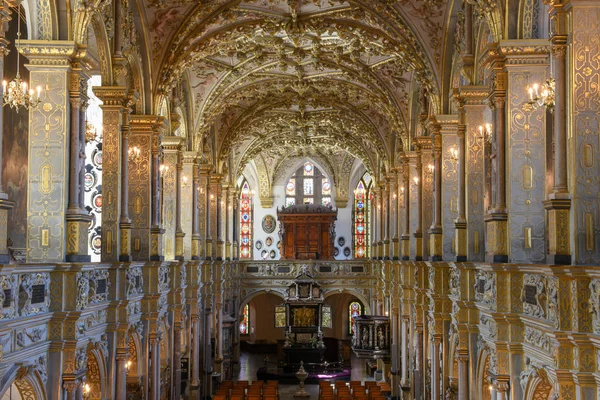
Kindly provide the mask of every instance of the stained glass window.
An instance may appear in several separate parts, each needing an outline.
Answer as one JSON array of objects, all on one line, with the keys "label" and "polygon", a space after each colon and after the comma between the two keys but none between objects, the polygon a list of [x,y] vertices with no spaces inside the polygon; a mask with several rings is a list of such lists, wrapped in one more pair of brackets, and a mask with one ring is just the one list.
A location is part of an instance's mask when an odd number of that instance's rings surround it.
[{"label": "stained glass window", "polygon": [[370,246],[368,245],[370,233],[369,231],[370,209],[370,203],[369,198],[372,179],[368,173],[365,173],[359,182],[355,191],[354,214],[354,254],[355,258],[368,258]]},{"label": "stained glass window", "polygon": [[310,162],[305,162],[288,181],[286,185],[286,196],[285,201],[286,207],[298,204],[320,204],[326,206],[331,206],[332,200],[332,192],[331,183],[327,177],[323,175],[319,169]]},{"label": "stained glass window", "polygon": [[354,321],[356,317],[362,315],[363,311],[363,307],[361,303],[357,301],[355,301],[350,303],[349,308],[349,334],[353,335],[354,331]]},{"label": "stained glass window", "polygon": [[275,309],[275,327],[279,328],[280,327],[284,327],[287,325],[286,322],[286,307],[284,306],[276,306]]},{"label": "stained glass window", "polygon": [[249,306],[247,303],[244,308],[241,316],[241,320],[239,326],[240,334],[245,335],[249,334]]},{"label": "stained glass window", "polygon": [[245,179],[241,187],[240,202],[240,258],[244,259],[248,259],[252,257],[252,198],[249,184]]},{"label": "stained glass window", "polygon": [[327,305],[323,305],[322,310],[322,324],[321,324],[323,328],[332,328],[331,307]]}]

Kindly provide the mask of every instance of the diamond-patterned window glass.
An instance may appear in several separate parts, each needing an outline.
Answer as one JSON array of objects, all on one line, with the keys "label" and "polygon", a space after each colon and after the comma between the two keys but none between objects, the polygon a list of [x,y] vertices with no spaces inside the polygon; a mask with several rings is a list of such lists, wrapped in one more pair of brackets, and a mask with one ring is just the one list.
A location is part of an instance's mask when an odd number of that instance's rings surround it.
[{"label": "diamond-patterned window glass", "polygon": [[322,310],[322,327],[325,328],[332,328],[332,322],[331,307],[327,305],[323,305]]},{"label": "diamond-patterned window glass", "polygon": [[361,303],[357,301],[356,301],[349,303],[349,324],[348,331],[350,335],[354,334],[354,322],[356,317],[362,315],[363,311],[363,307]]},{"label": "diamond-patterned window glass", "polygon": [[239,326],[240,334],[245,335],[249,334],[249,306],[250,305],[246,304],[243,310],[240,323]]},{"label": "diamond-patterned window glass", "polygon": [[278,328],[282,327],[286,327],[286,307],[284,306],[276,306],[275,309],[275,327]]},{"label": "diamond-patterned window glass", "polygon": [[244,259],[248,259],[252,257],[252,199],[250,187],[247,181],[244,181],[241,188],[240,199],[240,258]]},{"label": "diamond-patterned window glass", "polygon": [[369,258],[369,240],[370,232],[369,228],[370,216],[370,191],[372,179],[368,173],[365,173],[359,182],[354,192],[355,196],[354,207],[354,258]]}]

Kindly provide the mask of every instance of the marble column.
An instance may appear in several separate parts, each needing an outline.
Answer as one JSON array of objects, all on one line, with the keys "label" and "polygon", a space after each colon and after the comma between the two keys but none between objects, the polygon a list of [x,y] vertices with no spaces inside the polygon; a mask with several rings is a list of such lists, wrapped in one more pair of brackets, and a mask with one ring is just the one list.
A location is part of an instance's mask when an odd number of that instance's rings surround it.
[{"label": "marble column", "polygon": [[422,399],[424,395],[423,391],[424,386],[424,374],[425,368],[423,354],[423,327],[417,325],[415,331],[416,336],[415,345],[416,343],[415,352],[415,367],[413,373],[413,377],[414,399]]},{"label": "marble column", "polygon": [[402,186],[404,189],[403,197],[404,213],[404,232],[401,237],[401,259],[405,261],[410,260],[410,186],[411,188],[410,179],[410,171],[409,160],[406,156],[403,159],[403,173],[402,171],[403,181]]},{"label": "marble column", "polygon": [[67,381],[63,382],[63,388],[65,392],[66,397],[65,395],[66,400],[77,400],[77,389],[80,385],[79,381]]},{"label": "marble column", "polygon": [[391,209],[392,217],[392,226],[391,228],[393,232],[392,240],[392,244],[390,250],[390,257],[394,260],[400,260],[400,203],[399,205],[400,192],[399,194],[400,189],[398,184],[399,178],[399,168],[396,168],[393,176],[391,181],[392,211]]},{"label": "marble column", "polygon": [[131,111],[130,107],[133,105],[133,97],[131,93],[127,93],[121,116],[122,117],[121,132],[121,171],[120,175],[121,185],[121,199],[119,225],[120,246],[119,249],[119,261],[128,262],[132,261],[131,232],[132,225],[129,215],[129,139],[130,132],[129,117]]},{"label": "marble column", "polygon": [[82,150],[85,145],[85,133],[83,137],[83,144],[81,131],[82,125],[81,121],[82,115],[81,110],[86,99],[87,85],[87,77],[83,72],[78,59],[73,64],[69,77],[70,81],[69,94],[70,107],[69,152],[69,199],[66,215],[67,237],[66,262],[88,262],[92,259],[88,252],[88,229],[91,218],[81,201],[84,188],[80,180],[84,167],[85,151],[82,159]]},{"label": "marble column", "polygon": [[200,386],[200,369],[201,354],[200,331],[200,319],[198,315],[193,315],[191,319],[191,352],[190,350],[191,357],[190,364],[191,370],[190,372],[189,383],[192,388],[196,388]]},{"label": "marble column", "polygon": [[149,389],[149,400],[160,400],[160,383],[161,379],[160,362],[160,338],[155,336],[153,338],[152,335],[149,339],[149,342],[151,353],[150,386]]},{"label": "marble column", "polygon": [[164,257],[162,241],[165,231],[162,225],[162,209],[161,204],[162,190],[160,172],[160,160],[162,153],[162,142],[164,126],[164,117],[159,117],[153,127],[152,141],[151,148],[151,190],[152,202],[151,225],[150,232],[151,236],[150,251],[150,260],[155,261],[163,261]]},{"label": "marble column", "polygon": [[391,368],[392,376],[392,396],[396,398],[400,396],[399,387],[399,371],[400,365],[398,365],[400,360],[398,356],[399,350],[399,343],[402,340],[399,336],[400,333],[398,328],[399,322],[399,308],[395,306],[398,300],[394,297],[392,297],[391,302],[395,305],[392,309],[391,318],[392,329],[391,352],[391,358],[392,364]]},{"label": "marble column", "polygon": [[128,357],[126,350],[122,352],[122,349],[117,349],[116,360],[115,385],[115,400],[126,400],[127,378],[127,370],[126,365]]},{"label": "marble column", "polygon": [[568,165],[567,120],[568,122],[567,89],[568,79],[567,72],[568,30],[567,15],[564,10],[564,4],[558,2],[550,5],[549,13],[551,18],[555,23],[550,39],[553,71],[549,71],[555,80],[555,90],[553,120],[554,161],[553,176],[553,188],[544,204],[547,211],[548,235],[548,253],[545,260],[550,264],[570,265],[572,260],[571,253],[571,198],[568,186]]},{"label": "marble column", "polygon": [[192,200],[192,246],[192,257],[191,255],[192,260],[200,260],[200,242],[201,238],[200,234],[199,195],[200,186],[199,165],[196,160],[193,166],[193,177]]},{"label": "marble column", "polygon": [[467,230],[466,207],[466,126],[466,120],[465,99],[457,93],[455,93],[455,98],[458,104],[458,118],[459,118],[457,131],[458,145],[458,161],[457,165],[458,185],[458,218],[454,221],[455,231],[455,249],[457,262],[467,262]]},{"label": "marble column", "polygon": [[183,156],[184,143],[183,142],[178,146],[177,153],[176,171],[175,182],[176,193],[175,216],[175,260],[184,261],[184,240],[185,234],[182,228],[182,224],[181,220],[182,216],[182,186]]},{"label": "marble column", "polygon": [[431,355],[430,353],[431,361],[431,400],[441,400],[440,385],[440,368],[439,357],[442,350],[441,345],[441,338],[436,336],[431,339]]},{"label": "marble column", "polygon": [[458,365],[458,396],[457,400],[469,400],[469,356],[467,351],[462,349],[458,349],[457,359]]},{"label": "marble column", "polygon": [[390,195],[391,195],[389,183],[389,177],[386,177],[384,185],[382,187],[382,205],[381,209],[382,223],[382,237],[381,254],[380,258],[384,260],[389,260],[390,258],[389,250],[390,240]]},{"label": "marble column", "polygon": [[239,260],[239,246],[238,239],[239,217],[239,192],[237,189],[232,192],[233,217],[232,220],[233,220],[232,231],[232,260]]},{"label": "marble column", "polygon": [[[74,42],[64,41],[59,43],[22,40],[19,51],[31,62],[26,66],[30,71],[30,88],[40,86],[44,88],[39,106],[29,109],[28,167],[27,198],[27,262],[40,262],[49,263],[65,261],[67,251],[77,257],[82,256],[83,238],[87,233],[87,228],[74,235],[68,235],[68,227],[67,217],[69,201],[73,202],[73,216],[78,212],[78,199],[76,189],[72,196],[65,196],[69,191],[69,165],[69,155],[70,141],[78,144],[78,126],[69,131],[70,110],[69,88],[69,80],[71,72],[71,58],[77,54],[77,46]],[[0,198],[0,246],[0,254],[7,254],[5,231],[7,212],[11,202]],[[65,238],[77,241],[77,243],[66,243]],[[78,177],[72,184],[77,185]],[[82,227],[79,221],[76,226]]]},{"label": "marble column", "polygon": [[431,124],[433,138],[432,151],[434,171],[434,201],[433,220],[430,229],[430,247],[429,249],[431,261],[442,261],[443,257],[443,239],[442,216],[442,137],[440,131],[442,126],[434,120]]},{"label": "marble column", "polygon": [[402,320],[401,329],[401,346],[400,350],[401,362],[401,386],[409,386],[409,366],[408,364],[409,360],[408,355],[409,351],[408,330],[411,321],[403,316]]},{"label": "marble column", "polygon": [[173,337],[172,374],[173,378],[171,386],[172,386],[172,399],[177,400],[181,399],[181,326],[180,322],[175,322],[173,332]]},{"label": "marble column", "polygon": [[415,231],[412,236],[415,238],[415,261],[423,261],[423,246],[422,239],[423,235],[422,231],[423,207],[423,185],[422,151],[421,147],[417,145],[416,156],[416,165],[417,177],[415,181],[417,205],[417,223]]},{"label": "marble column", "polygon": [[224,258],[224,251],[223,228],[223,211],[224,205],[223,192],[223,188],[219,182],[216,187],[216,200],[215,204],[216,212],[215,218],[217,243],[216,250],[216,259],[221,262]]},{"label": "marble column", "polygon": [[496,380],[497,381],[494,381],[493,387],[496,393],[496,400],[507,400],[507,394],[509,387],[509,386],[508,382],[504,381],[500,381]]},{"label": "marble column", "polygon": [[485,216],[486,228],[486,262],[495,263],[508,263],[508,216],[506,206],[506,112],[505,108],[507,85],[507,74],[504,68],[504,61],[494,46],[489,50],[496,56],[492,56],[491,67],[495,74],[493,88],[489,98],[490,105],[493,109],[495,154],[493,162],[496,168],[492,167],[492,186],[496,189],[492,191],[493,205],[489,213]]},{"label": "marble column", "polygon": [[211,222],[212,218],[212,210],[215,200],[215,195],[213,191],[212,192],[211,181],[210,183],[212,177],[207,176],[206,186],[205,209],[205,260],[213,260],[213,247],[212,226]]},{"label": "marble column", "polygon": [[[8,231],[8,212],[14,207],[14,202],[8,200],[8,195],[3,191],[2,178],[2,151],[3,137],[2,128],[0,128],[0,264],[6,264],[10,262],[10,256],[7,245]],[[3,72],[4,70],[4,59],[9,51],[7,48],[9,42],[5,37],[5,28],[10,20],[10,9],[4,1],[0,7],[0,80],[4,80]],[[3,127],[3,107],[0,107],[0,127]],[[3,88],[0,86],[0,96],[3,96]]]},{"label": "marble column", "polygon": [[231,186],[228,184],[224,185],[223,192],[224,192],[223,196],[222,196],[225,202],[224,209],[225,214],[224,235],[225,239],[224,254],[224,260],[231,260],[231,227],[232,207],[231,203],[232,201],[231,190],[232,192]]}]

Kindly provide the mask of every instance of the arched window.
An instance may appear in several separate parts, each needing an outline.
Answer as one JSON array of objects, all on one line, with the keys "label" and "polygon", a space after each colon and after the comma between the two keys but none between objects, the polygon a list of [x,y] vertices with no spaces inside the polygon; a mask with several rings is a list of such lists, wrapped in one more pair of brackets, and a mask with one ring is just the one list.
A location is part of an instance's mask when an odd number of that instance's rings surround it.
[{"label": "arched window", "polygon": [[349,304],[349,324],[348,331],[350,335],[353,335],[354,331],[354,321],[356,317],[362,315],[363,313],[363,307],[361,303],[357,301],[354,301]]},{"label": "arched window", "polygon": [[239,326],[240,334],[245,335],[249,334],[249,304],[246,304],[243,310]]},{"label": "arched window", "polygon": [[241,186],[240,199],[240,258],[244,259],[248,259],[252,257],[252,194],[248,182],[244,179]]},{"label": "arched window", "polygon": [[286,187],[286,199],[285,203],[286,207],[298,204],[320,204],[326,206],[331,206],[331,183],[328,178],[323,175],[321,171],[310,162],[307,162],[296,171],[296,172],[288,181]]},{"label": "arched window", "polygon": [[370,236],[370,201],[372,178],[368,172],[366,172],[357,185],[357,187],[354,192],[355,197],[354,206],[354,258],[369,258],[369,252],[370,246],[368,245]]}]

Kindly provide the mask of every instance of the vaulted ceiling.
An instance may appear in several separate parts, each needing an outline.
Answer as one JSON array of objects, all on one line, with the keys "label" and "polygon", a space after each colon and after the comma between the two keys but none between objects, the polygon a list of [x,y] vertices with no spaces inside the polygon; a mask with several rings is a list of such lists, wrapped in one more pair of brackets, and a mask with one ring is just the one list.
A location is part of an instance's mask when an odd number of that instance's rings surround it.
[{"label": "vaulted ceiling", "polygon": [[427,90],[434,109],[441,110],[440,99],[446,76],[448,54],[443,50],[453,45],[453,16],[456,12],[455,0],[346,0],[274,0],[234,1],[142,0],[141,17],[146,22],[155,94],[169,94],[183,85],[188,93],[190,132],[210,144],[214,156],[237,174],[259,155],[273,159],[273,165],[280,165],[287,159],[314,154],[327,158],[344,153],[361,161],[369,169],[375,171],[383,165],[393,166],[396,152],[410,142],[411,120],[415,120],[412,103],[420,90]]}]

